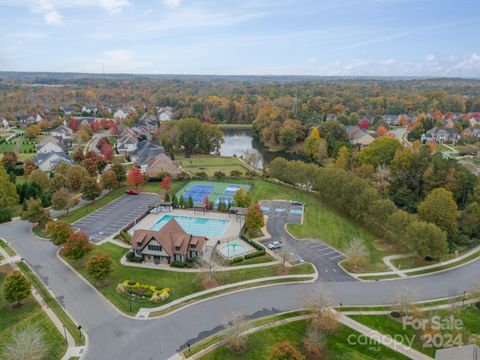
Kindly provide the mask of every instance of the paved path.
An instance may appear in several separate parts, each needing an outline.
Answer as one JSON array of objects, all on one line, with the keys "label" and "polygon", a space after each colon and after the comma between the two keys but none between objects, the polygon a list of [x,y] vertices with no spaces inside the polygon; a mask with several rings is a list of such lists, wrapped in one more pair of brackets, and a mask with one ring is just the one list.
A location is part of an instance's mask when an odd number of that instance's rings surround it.
[{"label": "paved path", "polygon": [[[114,360],[119,359],[144,360],[149,359],[167,359],[178,351],[222,329],[222,325],[227,323],[231,314],[243,313],[247,319],[256,318],[301,307],[306,296],[319,287],[320,283],[308,284],[280,285],[249,290],[216,298],[193,305],[176,312],[154,320],[138,320],[125,317],[118,313],[106,299],[82,280],[79,276],[56,257],[57,247],[50,242],[37,239],[29,231],[31,225],[23,220],[0,225],[0,237],[9,241],[11,245],[32,267],[60,302],[89,335],[89,348],[86,359]],[[408,286],[414,289],[416,300],[428,300],[447,297],[455,293],[459,294],[480,283],[480,260],[464,266],[441,273],[417,278],[367,283],[357,281],[323,282],[322,287],[333,293],[337,301],[345,305],[374,305],[391,303],[395,300],[394,296],[400,288]]]}]

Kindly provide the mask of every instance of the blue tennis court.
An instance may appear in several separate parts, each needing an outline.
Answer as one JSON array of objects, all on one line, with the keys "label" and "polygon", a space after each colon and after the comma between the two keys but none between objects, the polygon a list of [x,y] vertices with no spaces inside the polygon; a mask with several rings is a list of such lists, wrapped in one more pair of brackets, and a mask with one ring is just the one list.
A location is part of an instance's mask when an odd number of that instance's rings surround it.
[{"label": "blue tennis court", "polygon": [[234,185],[230,184],[224,191],[224,194],[231,195],[235,194],[241,187],[240,185]]},{"label": "blue tennis court", "polygon": [[201,202],[215,187],[216,186],[208,185],[194,185],[183,194],[184,199],[188,199],[190,196],[194,202]]}]

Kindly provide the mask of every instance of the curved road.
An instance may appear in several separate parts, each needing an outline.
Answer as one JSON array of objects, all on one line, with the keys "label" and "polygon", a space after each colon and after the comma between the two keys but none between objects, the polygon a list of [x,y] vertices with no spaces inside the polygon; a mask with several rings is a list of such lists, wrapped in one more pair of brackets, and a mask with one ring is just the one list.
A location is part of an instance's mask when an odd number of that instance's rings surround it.
[{"label": "curved road", "polygon": [[[187,343],[193,343],[220,330],[231,318],[233,314],[243,313],[247,318],[254,318],[281,311],[291,310],[302,306],[303,298],[320,286],[319,282],[312,284],[282,285],[249,290],[202,302],[157,319],[151,320],[132,319],[119,314],[107,300],[83,281],[80,277],[56,257],[57,247],[50,242],[37,239],[29,232],[30,222],[18,221],[0,225],[0,238],[6,239],[19,254],[31,265],[64,306],[89,335],[89,347],[86,359],[130,359],[134,360],[167,359],[181,349],[185,348]],[[427,300],[451,296],[453,292],[460,293],[471,288],[479,283],[480,260],[463,267],[437,274],[416,278],[370,283],[363,283],[358,281],[324,282],[321,286],[331,291],[343,305],[374,305],[391,303],[394,299],[394,294],[402,287],[408,286],[414,289],[417,300]]]}]

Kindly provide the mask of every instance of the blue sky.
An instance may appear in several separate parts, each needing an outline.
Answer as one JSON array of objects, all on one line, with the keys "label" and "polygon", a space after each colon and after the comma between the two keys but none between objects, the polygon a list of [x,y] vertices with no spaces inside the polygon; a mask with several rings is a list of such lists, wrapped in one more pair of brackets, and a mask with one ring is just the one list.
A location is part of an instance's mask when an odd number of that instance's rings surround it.
[{"label": "blue sky", "polygon": [[197,1],[181,0],[0,0],[0,71],[60,71],[108,73],[245,74],[351,75],[410,76],[480,76],[480,0],[242,0]]}]

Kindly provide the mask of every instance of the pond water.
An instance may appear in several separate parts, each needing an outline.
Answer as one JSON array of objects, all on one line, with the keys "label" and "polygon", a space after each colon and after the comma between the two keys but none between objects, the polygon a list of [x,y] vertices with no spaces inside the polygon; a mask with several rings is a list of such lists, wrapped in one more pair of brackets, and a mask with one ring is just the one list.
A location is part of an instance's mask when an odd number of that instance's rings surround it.
[{"label": "pond water", "polygon": [[275,158],[280,156],[289,159],[293,159],[295,155],[282,151],[277,151],[275,152],[269,151],[255,138],[252,129],[222,129],[224,136],[224,142],[220,149],[220,155],[225,156],[235,156],[239,157],[244,156],[247,151],[253,151],[258,154],[261,160],[259,167],[260,169],[264,161],[270,162]]}]

